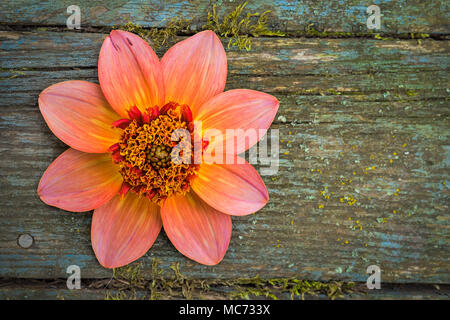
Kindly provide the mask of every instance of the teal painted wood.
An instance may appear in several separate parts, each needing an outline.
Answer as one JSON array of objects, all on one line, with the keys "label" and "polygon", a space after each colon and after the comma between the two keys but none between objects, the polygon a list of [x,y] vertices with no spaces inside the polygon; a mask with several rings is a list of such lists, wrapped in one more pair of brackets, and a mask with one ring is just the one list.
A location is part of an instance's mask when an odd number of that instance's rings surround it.
[{"label": "teal painted wood", "polygon": [[[271,1],[256,0],[248,2],[248,12],[263,12],[268,9],[272,11],[270,22],[274,29],[285,31],[305,31],[309,24],[314,24],[315,28],[327,31],[350,32],[368,32],[366,22],[368,15],[366,11],[368,6],[375,4],[380,6],[382,17],[382,24],[379,32],[390,33],[449,33],[448,15],[449,9],[449,1],[439,0],[426,1],[416,0],[341,0],[325,1],[303,0],[283,0]],[[76,3],[81,8],[83,26],[110,26],[127,23],[128,21],[148,27],[164,27],[173,17],[186,18],[193,18],[193,28],[198,29],[205,23],[208,11],[211,7],[209,0],[175,1],[110,0],[97,1],[80,0]],[[68,15],[66,8],[74,2],[67,0],[62,1],[56,0],[37,1],[29,0],[13,0],[0,3],[0,24],[36,25],[52,25],[65,26]],[[239,4],[245,1],[225,1],[217,1],[218,12],[222,15],[231,11]]]},{"label": "teal painted wood", "polygon": [[[280,167],[278,175],[264,178],[271,197],[269,204],[255,215],[233,218],[233,236],[225,260],[216,267],[202,266],[185,258],[174,249],[165,235],[161,234],[149,253],[141,260],[145,265],[144,274],[149,278],[152,258],[161,258],[163,268],[180,261],[183,273],[194,278],[228,278],[260,276],[267,277],[296,277],[317,280],[341,279],[365,282],[367,265],[379,264],[383,271],[383,281],[394,282],[449,283],[449,232],[448,216],[450,140],[448,98],[448,42],[427,40],[420,44],[411,40],[380,41],[363,39],[256,39],[251,52],[228,51],[229,67],[228,89],[243,87],[272,93],[280,99],[280,109],[273,127],[280,130]],[[96,68],[98,53],[104,34],[85,34],[66,32],[0,32],[0,95],[0,151],[2,155],[0,172],[0,277],[27,278],[64,278],[67,265],[79,264],[84,278],[109,278],[112,272],[98,265],[90,245],[90,213],[73,214],[42,204],[35,189],[44,170],[66,147],[48,129],[38,110],[37,98],[41,90],[56,82],[74,79],[97,81]],[[28,249],[18,247],[17,237],[25,232],[34,236],[34,244]],[[358,202],[350,206],[345,198],[354,197]]]}]

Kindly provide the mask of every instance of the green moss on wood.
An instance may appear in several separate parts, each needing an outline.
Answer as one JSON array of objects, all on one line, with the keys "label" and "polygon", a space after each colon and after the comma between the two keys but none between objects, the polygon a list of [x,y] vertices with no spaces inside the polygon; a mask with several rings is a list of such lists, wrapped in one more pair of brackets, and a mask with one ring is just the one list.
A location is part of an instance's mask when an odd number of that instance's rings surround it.
[{"label": "green moss on wood", "polygon": [[346,283],[337,281],[327,282],[300,280],[294,277],[290,278],[284,278],[262,279],[258,276],[250,279],[237,279],[235,283],[237,290],[230,295],[231,298],[246,299],[257,297],[265,297],[273,299],[278,299],[279,294],[289,293],[291,299],[300,298],[305,300],[305,295],[308,296],[326,295],[331,299],[340,298],[344,298],[344,295],[352,292],[355,284],[351,282]]},{"label": "green moss on wood", "polygon": [[[202,30],[212,30],[221,37],[228,39],[228,48],[238,47],[241,50],[251,50],[251,37],[272,36],[283,37],[285,33],[278,31],[273,31],[268,28],[268,15],[271,11],[267,11],[260,13],[244,13],[247,2],[239,5],[229,13],[221,17],[218,14],[214,3],[211,10],[207,15],[206,24],[202,26]],[[177,35],[187,34],[192,32],[191,27],[192,19],[174,18],[168,22],[167,27],[163,28],[154,28],[146,29],[139,25],[129,22],[124,25],[114,26],[113,29],[118,29],[123,30],[137,34],[143,38],[152,41],[155,47],[158,48],[169,45]]]},{"label": "green moss on wood", "polygon": [[0,80],[13,79],[21,76],[26,74],[22,71],[26,71],[28,69],[26,68],[10,69],[4,68],[0,68],[0,73],[8,73],[9,75],[5,77],[6,76],[0,76]]},{"label": "green moss on wood", "polygon": [[105,299],[112,300],[143,299],[165,299],[169,298],[200,299],[215,298],[211,288],[218,287],[229,289],[222,295],[230,299],[248,299],[260,297],[271,299],[278,299],[287,295],[292,299],[304,299],[308,296],[325,295],[331,299],[344,298],[344,295],[352,292],[355,284],[351,282],[340,282],[336,281],[328,282],[301,280],[294,277],[288,278],[281,278],[263,279],[258,276],[251,278],[242,278],[226,280],[218,279],[211,279],[203,280],[187,278],[180,270],[179,264],[171,265],[169,274],[159,267],[161,261],[154,259],[152,265],[152,272],[150,280],[146,280],[142,272],[142,264],[135,264],[113,270],[113,277],[109,283]]},{"label": "green moss on wood", "polygon": [[203,27],[204,30],[211,30],[220,36],[225,38],[229,38],[228,44],[228,48],[236,47],[243,50],[251,51],[251,37],[272,36],[276,36],[280,37],[285,36],[285,33],[278,31],[273,31],[268,28],[268,15],[271,11],[270,10],[260,13],[243,13],[248,2],[242,3],[244,4],[239,5],[231,12],[226,15],[221,19],[217,12],[215,4],[213,4],[212,9],[207,16],[207,22]]},{"label": "green moss on wood", "polygon": [[394,34],[374,33],[373,31],[365,32],[349,32],[317,30],[314,23],[310,23],[305,29],[305,31],[298,31],[286,32],[285,35],[288,36],[314,38],[372,38],[378,40],[408,39],[418,39],[416,40],[431,38],[430,34],[424,33],[402,33]]},{"label": "green moss on wood", "polygon": [[142,26],[129,22],[124,25],[114,26],[113,29],[118,29],[134,33],[147,40],[151,40],[153,44],[156,48],[162,48],[160,47],[171,45],[176,36],[183,33],[189,32],[190,30],[191,19],[173,18],[168,23],[167,27],[163,28],[156,28],[144,29]]},{"label": "green moss on wood", "polygon": [[[239,5],[229,13],[225,13],[222,17],[218,14],[216,4],[213,4],[211,10],[207,13],[206,22],[202,27],[202,30],[212,30],[221,37],[228,39],[228,50],[235,47],[241,50],[251,51],[252,37],[262,37],[266,36],[275,37],[282,37],[289,36],[315,38],[343,38],[360,37],[371,38],[379,40],[391,40],[394,38],[379,33],[367,32],[356,32],[320,31],[315,28],[313,23],[308,25],[305,31],[284,32],[279,30],[271,30],[268,26],[268,18],[271,11],[269,10],[260,13],[256,12],[244,12],[248,2]],[[192,19],[172,18],[164,28],[154,28],[146,29],[139,25],[129,22],[124,25],[114,26],[113,29],[119,29],[135,33],[147,40],[151,40],[156,48],[172,45],[177,35],[191,34],[193,31],[191,28]],[[403,33],[395,35],[396,38],[407,39],[417,39],[420,46],[421,39],[430,38],[430,35],[425,33]]]}]

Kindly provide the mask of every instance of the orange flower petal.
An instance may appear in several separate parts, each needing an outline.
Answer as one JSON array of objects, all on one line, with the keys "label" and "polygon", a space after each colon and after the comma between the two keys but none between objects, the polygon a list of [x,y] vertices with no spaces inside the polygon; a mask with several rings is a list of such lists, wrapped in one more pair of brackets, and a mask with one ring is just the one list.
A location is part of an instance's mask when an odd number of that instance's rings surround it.
[{"label": "orange flower petal", "polygon": [[220,262],[223,258],[228,247],[231,236],[231,219],[229,215],[220,212],[211,207],[202,200],[193,192],[190,192],[184,196],[176,196],[168,198],[164,203],[161,209],[161,215],[165,232],[175,247],[184,255],[193,260],[206,265],[214,265]]},{"label": "orange flower petal", "polygon": [[269,197],[267,189],[263,181],[256,170],[247,162],[242,158],[243,164],[215,164],[202,164],[200,168],[198,176],[193,180],[192,189],[208,204],[214,208],[222,212],[233,215],[245,215],[253,213],[261,209],[268,201]]},{"label": "orange flower petal", "polygon": [[[226,129],[241,129],[245,132],[250,129],[255,133],[253,136],[249,134],[247,138],[245,134],[238,134],[234,142],[235,152],[237,154],[244,152],[258,142],[263,136],[272,123],[279,106],[278,100],[271,95],[253,90],[241,89],[235,89],[220,94],[211,99],[201,106],[195,118],[196,121],[201,120],[203,131],[210,129],[216,129],[222,131],[222,137],[214,140],[207,148],[213,148],[222,143],[223,151],[234,155],[226,147],[227,142],[226,135]],[[264,134],[258,133],[261,128]]]},{"label": "orange flower petal", "polygon": [[224,90],[227,73],[227,66],[226,53],[220,40],[213,31],[204,31],[176,44],[168,50],[161,60],[165,84],[166,94],[166,103],[171,101],[189,105],[195,116],[196,111],[203,103]]},{"label": "orange flower petal", "polygon": [[152,49],[143,39],[136,35],[125,31],[113,30],[108,37],[104,40],[100,53],[98,67],[98,76],[101,87],[106,98],[115,111],[125,118],[128,118],[128,111],[131,107],[136,106],[142,111],[155,105],[162,105],[164,98],[164,86],[161,66],[158,58]]},{"label": "orange flower petal", "polygon": [[97,208],[112,198],[120,189],[122,182],[122,178],[115,164],[113,163],[109,154],[94,154],[86,153],[73,149],[68,149],[63,153],[47,168],[40,181],[37,191],[42,201],[49,205],[57,207],[68,211],[79,212],[88,211]]},{"label": "orange flower petal", "polygon": [[161,229],[162,224],[158,206],[144,197],[140,197],[134,192],[129,192],[124,198],[118,195],[105,204],[94,211],[91,230],[91,234],[92,246],[96,256],[101,265],[107,268],[115,268],[123,266],[136,260],[145,254],[153,244]]},{"label": "orange flower petal", "polygon": [[99,85],[84,81],[66,81],[50,86],[41,93],[39,97],[39,107],[43,116],[49,127],[58,138],[71,147],[81,151],[93,153],[103,153],[107,152],[108,147],[115,143],[120,137],[121,130],[112,127],[112,123],[121,117],[113,111],[104,97]]}]

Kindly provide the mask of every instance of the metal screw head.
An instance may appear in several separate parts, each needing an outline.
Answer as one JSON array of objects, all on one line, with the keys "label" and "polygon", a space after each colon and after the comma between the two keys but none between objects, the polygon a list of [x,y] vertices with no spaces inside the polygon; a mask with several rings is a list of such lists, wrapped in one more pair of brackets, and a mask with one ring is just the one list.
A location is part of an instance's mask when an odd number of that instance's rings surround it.
[{"label": "metal screw head", "polygon": [[18,237],[17,241],[18,245],[23,248],[29,248],[33,245],[34,241],[33,237],[29,234],[22,234]]}]

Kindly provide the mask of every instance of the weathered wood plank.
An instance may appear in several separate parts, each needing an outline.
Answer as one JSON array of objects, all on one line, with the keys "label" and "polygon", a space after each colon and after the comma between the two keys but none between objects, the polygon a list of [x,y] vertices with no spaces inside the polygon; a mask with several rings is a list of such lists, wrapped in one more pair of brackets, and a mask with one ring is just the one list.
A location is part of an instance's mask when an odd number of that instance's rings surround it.
[{"label": "weathered wood plank", "polygon": [[[354,41],[353,39],[255,39],[251,52],[228,51],[227,56],[230,62],[228,87],[233,88],[243,86],[263,90],[267,92],[290,96],[307,96],[307,101],[296,100],[295,112],[305,112],[302,116],[309,114],[311,110],[304,110],[304,104],[311,99],[310,95],[327,95],[331,101],[346,103],[340,94],[351,94],[351,99],[357,102],[364,101],[384,104],[381,109],[365,108],[364,112],[374,112],[381,116],[391,102],[391,110],[405,108],[412,101],[424,101],[428,99],[444,101],[448,94],[448,43],[444,41],[423,40],[420,45],[414,40],[379,41],[375,40]],[[12,86],[27,88],[21,92],[20,97],[4,97],[0,103],[6,105],[34,105],[37,96],[43,88],[59,81],[81,78],[93,81],[97,79],[96,72],[98,53],[105,35],[55,32],[32,32],[28,33],[10,32],[0,32],[0,55],[2,63],[0,78],[5,80],[0,83],[0,92],[8,93]],[[403,110],[405,116],[420,117],[419,111],[417,107]],[[434,111],[437,117],[448,109],[444,107]],[[353,114],[358,106],[352,107],[345,105]],[[43,67],[50,62],[51,68]],[[163,52],[158,49],[157,53],[162,56]]]},{"label": "weathered wood plank", "polygon": [[[236,273],[250,277],[260,273],[268,277],[300,275],[305,278],[318,279],[342,278],[364,281],[366,267],[371,263],[382,264],[383,277],[392,281],[448,282],[448,240],[447,209],[448,191],[441,183],[448,173],[445,167],[448,132],[442,136],[443,142],[438,137],[448,129],[448,123],[421,123],[406,125],[394,121],[391,125],[377,124],[348,124],[302,125],[292,128],[285,126],[278,127],[283,141],[281,151],[291,153],[282,156],[279,175],[265,179],[272,199],[267,207],[254,216],[234,219],[233,238],[225,260],[217,267],[200,266],[181,257],[170,244],[164,235],[160,236],[145,260],[156,257],[168,264],[178,261],[184,263],[183,270],[196,277],[233,277]],[[2,118],[15,122],[16,130],[2,122],[2,130],[8,129],[0,146],[5,158],[1,165],[2,190],[0,196],[2,200],[1,268],[1,275],[15,277],[63,277],[68,264],[79,264],[88,277],[106,277],[109,273],[98,266],[90,246],[90,214],[72,214],[48,207],[40,202],[35,192],[40,176],[47,166],[65,147],[52,138],[36,111],[5,114]],[[30,233],[35,239],[35,245],[29,249],[21,249],[15,241],[21,233]],[[338,199],[350,194],[358,201],[356,206],[349,206]],[[408,149],[409,155],[402,154],[391,166],[387,160],[393,152],[403,152]],[[320,193],[326,186],[336,194],[327,202]],[[363,230],[349,229],[360,219]],[[354,180],[348,187],[339,185],[347,179]],[[400,146],[405,141],[410,145],[406,150]],[[377,222],[384,217],[388,218],[386,223]],[[366,174],[365,168],[376,166]],[[401,190],[398,196],[394,196],[397,188]],[[310,150],[301,152],[301,146]],[[12,149],[16,144],[22,148]],[[389,137],[395,133],[395,140]]]},{"label": "weathered wood plank", "polygon": [[[118,290],[83,288],[79,290],[69,290],[60,286],[45,284],[24,284],[16,285],[0,286],[0,300],[100,300],[105,299],[108,295],[117,296]],[[415,285],[399,286],[386,285],[381,290],[364,290],[363,285],[360,285],[363,289],[344,295],[344,299],[349,300],[356,300],[365,299],[377,300],[381,299],[386,300],[406,299],[427,300],[442,300],[450,298],[450,288],[437,288],[433,286],[419,286]],[[223,286],[211,287],[208,291],[199,293],[195,292],[192,293],[192,298],[205,300],[212,299],[229,299],[229,294],[233,289]],[[136,294],[129,294],[125,297],[129,299],[149,299],[149,291],[141,290],[137,290]],[[324,300],[331,299],[327,296],[322,294],[318,295],[311,295],[305,294],[305,300]],[[290,293],[277,294],[279,299],[290,299]],[[181,294],[173,296],[162,296],[163,299],[182,299]],[[253,297],[251,298],[264,299],[268,299],[263,296]],[[294,297],[298,299],[301,297]]]},{"label": "weathered wood plank", "polygon": [[[428,1],[412,0],[388,1],[349,0],[341,1],[287,0],[270,2],[261,0],[253,0],[247,6],[247,12],[257,12],[261,13],[267,10],[272,10],[270,22],[272,29],[286,31],[304,31],[313,23],[317,29],[335,32],[368,32],[366,21],[368,17],[366,11],[368,6],[375,4],[380,6],[382,17],[382,23],[380,32],[393,33],[449,33],[448,15],[449,7],[447,1],[439,0]],[[193,28],[198,30],[206,23],[207,12],[212,8],[210,0],[172,1],[111,0],[105,1],[95,1],[81,0],[77,2],[82,12],[82,27],[93,26],[112,26],[118,24],[123,24],[129,21],[148,27],[164,27],[173,18],[193,18]],[[50,0],[37,2],[30,0],[13,0],[0,3],[0,23],[4,24],[35,25],[54,25],[65,26],[68,16],[67,7],[74,3],[68,0],[60,1]],[[234,1],[225,1],[217,1],[218,14],[223,15],[234,10],[238,4]]]},{"label": "weathered wood plank", "polygon": [[[195,278],[222,278],[251,277],[259,273],[267,277],[294,276],[316,280],[341,279],[365,282],[367,265],[376,264],[382,268],[382,281],[398,282],[449,283],[449,249],[448,196],[449,128],[447,92],[447,43],[442,41],[386,41],[362,40],[355,43],[349,40],[317,39],[259,39],[250,53],[229,52],[229,88],[243,87],[274,93],[282,103],[273,128],[280,129],[280,168],[277,176],[264,177],[271,197],[269,204],[257,214],[233,219],[233,235],[228,253],[222,263],[214,267],[201,266],[181,256],[162,233],[153,247],[142,260],[149,266],[153,257],[161,258],[164,267],[181,261],[183,273]],[[112,272],[99,267],[90,246],[90,213],[73,214],[43,205],[35,192],[41,175],[54,158],[67,147],[49,132],[37,108],[38,93],[51,84],[68,79],[96,80],[96,59],[103,35],[99,34],[2,32],[0,36],[0,55],[3,69],[0,75],[0,153],[2,157],[0,164],[0,277],[43,278],[63,278],[68,265],[79,264],[84,278],[108,278]],[[35,239],[30,249],[19,248],[16,237],[29,232]],[[352,206],[347,203],[350,197],[357,200]],[[150,277],[150,269],[145,269],[146,276]]]}]

